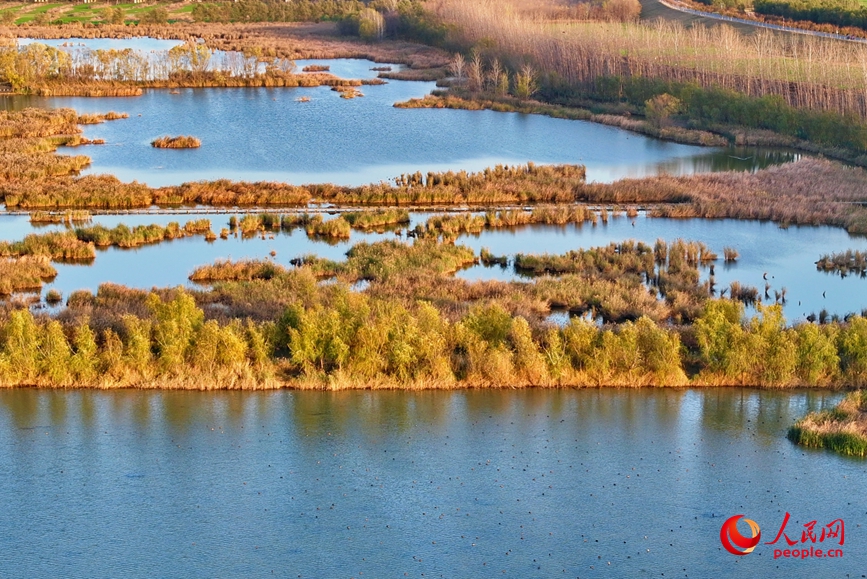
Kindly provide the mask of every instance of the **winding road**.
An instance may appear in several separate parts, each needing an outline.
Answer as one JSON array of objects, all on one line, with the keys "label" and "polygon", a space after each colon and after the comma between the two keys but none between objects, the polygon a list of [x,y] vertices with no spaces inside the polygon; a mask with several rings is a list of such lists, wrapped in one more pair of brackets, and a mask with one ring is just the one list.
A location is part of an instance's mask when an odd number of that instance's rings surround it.
[{"label": "winding road", "polygon": [[867,44],[867,39],[784,26],[743,19],[734,18],[716,13],[699,11],[691,9],[669,0],[640,0],[642,7],[641,20],[650,20],[658,18],[678,21],[687,26],[698,24],[710,25],[727,24],[746,34],[751,34],[760,29],[766,29],[777,33],[807,35],[848,42]]}]

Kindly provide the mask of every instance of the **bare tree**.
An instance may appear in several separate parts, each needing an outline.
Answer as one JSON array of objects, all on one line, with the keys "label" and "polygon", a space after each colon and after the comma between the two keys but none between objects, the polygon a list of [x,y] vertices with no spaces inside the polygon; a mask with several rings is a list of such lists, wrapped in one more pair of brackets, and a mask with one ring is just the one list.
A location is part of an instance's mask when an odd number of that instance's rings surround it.
[{"label": "bare tree", "polygon": [[519,98],[526,99],[533,95],[538,89],[536,82],[536,75],[535,71],[531,65],[525,64],[516,76],[515,81],[515,95]]},{"label": "bare tree", "polygon": [[456,53],[450,65],[450,70],[455,78],[459,81],[465,80],[464,79],[466,62],[462,54]]},{"label": "bare tree", "polygon": [[487,81],[488,89],[493,92],[496,91],[502,70],[499,60],[497,58],[493,58],[490,63],[487,75]]},{"label": "bare tree", "polygon": [[482,90],[485,76],[484,73],[484,69],[480,55],[476,52],[471,60],[468,72],[468,85],[470,90],[474,91],[478,91]]}]

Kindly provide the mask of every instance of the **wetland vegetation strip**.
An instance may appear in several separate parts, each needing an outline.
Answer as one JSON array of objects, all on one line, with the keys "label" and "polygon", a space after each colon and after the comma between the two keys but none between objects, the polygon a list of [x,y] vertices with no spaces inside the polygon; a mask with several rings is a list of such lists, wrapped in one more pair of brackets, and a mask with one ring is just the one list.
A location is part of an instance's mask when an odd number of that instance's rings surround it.
[{"label": "wetland vegetation strip", "polygon": [[[179,186],[151,188],[139,183],[124,183],[114,177],[102,175],[73,176],[90,161],[86,156],[67,157],[55,154],[56,146],[78,132],[76,112],[66,109],[47,111],[28,109],[20,112],[5,112],[6,137],[0,143],[8,153],[0,157],[0,168],[7,178],[0,187],[7,209],[122,209],[188,205],[241,206],[305,206],[314,201],[343,205],[392,206],[569,203],[661,204],[653,210],[658,216],[769,219],[785,224],[824,224],[840,226],[852,232],[867,231],[867,210],[861,205],[865,200],[865,172],[818,159],[807,159],[752,174],[735,173],[623,180],[609,184],[585,183],[586,168],[572,165],[532,165],[497,166],[480,172],[455,171],[402,174],[392,182],[349,187],[328,184],[300,186],[281,183],[251,183],[223,180],[187,183]],[[760,199],[752,191],[766,192]]]},{"label": "wetland vegetation strip", "polygon": [[165,226],[155,224],[130,227],[120,224],[113,228],[107,228],[101,225],[85,227],[77,227],[73,230],[29,234],[22,241],[10,242],[0,241],[0,256],[5,257],[40,256],[57,260],[74,261],[79,260],[88,261],[96,258],[95,247],[103,247],[115,246],[123,248],[132,248],[151,243],[180,238],[192,235],[206,235],[211,232],[211,222],[207,219],[187,221],[183,226],[176,222],[171,222]]},{"label": "wetland vegetation strip", "polygon": [[417,99],[395,103],[396,108],[412,109],[421,108],[439,109],[444,108],[460,110],[490,110],[500,112],[514,112],[524,114],[539,114],[556,118],[588,121],[613,126],[652,137],[681,143],[705,146],[727,146],[731,141],[725,136],[704,130],[689,129],[672,125],[662,126],[646,121],[613,114],[595,114],[586,108],[548,104],[539,101],[509,97],[502,94],[488,94],[476,95],[453,89],[446,91],[437,91],[433,94]]},{"label": "wetland vegetation strip", "polygon": [[320,86],[347,87],[384,82],[378,79],[342,79],[327,72],[298,73],[294,62],[284,57],[266,56],[261,50],[213,53],[206,45],[192,41],[177,45],[167,50],[144,53],[133,50],[92,50],[50,46],[36,41],[19,46],[14,43],[0,46],[0,56],[7,64],[0,73],[0,81],[15,92],[47,96],[78,95],[91,97],[140,96],[143,88],[222,87],[313,87]]},{"label": "wetland vegetation strip", "polygon": [[844,252],[823,255],[816,263],[816,269],[827,272],[836,273],[844,277],[851,273],[864,277],[867,272],[867,252],[848,250]]},{"label": "wetland vegetation strip", "polygon": [[[867,378],[867,322],[860,315],[831,323],[786,325],[780,305],[756,305],[756,315],[745,321],[741,302],[709,298],[693,271],[702,258],[701,248],[679,243],[653,248],[630,244],[569,256],[569,274],[541,279],[537,284],[467,283],[448,275],[477,258],[468,248],[421,239],[412,244],[388,242],[354,245],[343,263],[305,257],[292,270],[261,262],[220,262],[192,273],[203,281],[217,282],[212,289],[190,292],[181,289],[145,291],[104,284],[97,293],[72,292],[64,309],[52,318],[16,308],[3,309],[0,349],[0,381],[7,386],[214,388],[454,388],[477,387],[747,385],[772,387],[865,385]],[[619,323],[602,326],[579,316],[560,327],[546,320],[552,306],[593,311]],[[363,279],[370,283],[364,292],[351,291],[351,281]],[[648,291],[643,284],[663,259]],[[662,302],[653,297],[655,291],[666,296]]]}]

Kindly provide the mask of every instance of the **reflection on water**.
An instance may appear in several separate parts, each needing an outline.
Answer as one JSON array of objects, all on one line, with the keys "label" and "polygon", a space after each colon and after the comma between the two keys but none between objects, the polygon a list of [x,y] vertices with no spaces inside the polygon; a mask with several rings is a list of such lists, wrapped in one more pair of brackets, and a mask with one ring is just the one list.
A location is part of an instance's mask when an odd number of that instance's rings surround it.
[{"label": "reflection on water", "polygon": [[[104,139],[107,144],[82,151],[94,160],[87,173],[111,173],[126,181],[136,180],[158,186],[205,179],[270,180],[298,183],[329,182],[358,185],[386,180],[403,173],[467,169],[475,171],[500,163],[575,163],[587,165],[588,180],[607,181],[623,177],[730,169],[750,170],[795,158],[792,154],[770,150],[728,150],[697,147],[657,140],[609,126],[524,114],[436,109],[394,109],[393,103],[423,96],[434,88],[434,82],[389,81],[386,85],[361,87],[365,97],[346,101],[328,87],[307,88],[215,89],[150,90],[135,98],[32,97],[28,96],[0,97],[0,105],[8,109],[28,106],[71,107],[83,113],[113,110],[127,112],[131,118],[84,127],[86,137]],[[333,73],[346,78],[372,78],[372,61],[371,60],[299,61],[298,66],[320,63],[330,64]],[[194,150],[160,150],[149,146],[152,139],[165,135],[193,134],[202,140],[202,147]],[[296,102],[303,95],[309,102]]]},{"label": "reflection on water", "polygon": [[801,153],[780,149],[744,147],[731,147],[720,149],[712,149],[708,152],[687,157],[679,157],[666,160],[653,165],[638,165],[629,163],[616,166],[588,166],[587,181],[610,182],[625,178],[640,178],[666,174],[674,176],[701,173],[728,171],[739,171],[754,172],[772,166],[795,161],[801,158]]},{"label": "reflection on water", "polygon": [[844,560],[798,562],[798,576],[844,576],[865,569],[867,554],[859,516],[866,511],[864,462],[796,448],[783,437],[788,426],[806,411],[830,407],[841,395],[818,391],[779,392],[732,389],[603,390],[404,392],[292,392],[0,391],[0,482],[4,490],[0,519],[12,531],[0,537],[0,569],[8,576],[261,576],[303,577],[437,575],[487,578],[494,574],[519,577],[598,576],[600,568],[617,577],[662,576],[787,577],[766,546],[737,563],[719,547],[719,524],[734,513],[747,513],[765,529],[777,528],[785,511],[793,513],[792,530],[807,520],[845,518],[847,529]]},{"label": "reflection on water", "polygon": [[184,43],[180,40],[166,40],[147,37],[132,37],[119,39],[105,38],[80,38],[42,39],[20,38],[16,41],[20,47],[36,43],[63,49],[70,52],[82,49],[97,50],[123,50],[128,48],[137,51],[145,52],[158,51],[165,51]]}]

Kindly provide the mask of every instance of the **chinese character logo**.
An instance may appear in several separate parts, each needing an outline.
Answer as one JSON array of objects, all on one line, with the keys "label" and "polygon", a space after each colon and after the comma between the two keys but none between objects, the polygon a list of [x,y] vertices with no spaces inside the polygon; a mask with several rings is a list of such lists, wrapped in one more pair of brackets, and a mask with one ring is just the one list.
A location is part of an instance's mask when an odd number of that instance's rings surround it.
[{"label": "chinese character logo", "polygon": [[[773,559],[786,558],[802,559],[825,558],[839,558],[843,556],[843,550],[838,548],[828,548],[822,545],[827,539],[843,547],[845,540],[845,527],[843,519],[835,519],[823,527],[817,527],[818,522],[813,520],[803,524],[799,541],[796,533],[792,539],[785,531],[790,520],[790,514],[786,512],[778,533],[772,541],[763,544],[768,545],[776,545],[782,538],[785,544],[781,543],[780,547],[773,550]],[[723,524],[720,531],[720,539],[723,546],[729,553],[738,556],[743,556],[752,552],[760,542],[761,536],[760,526],[754,521],[746,518],[741,513],[727,519]],[[738,522],[742,519],[750,528],[750,537],[744,536],[738,528]]]},{"label": "chinese character logo", "polygon": [[[750,519],[745,519],[743,513],[729,518],[723,524],[720,531],[720,539],[723,546],[727,551],[735,555],[742,556],[746,555],[752,552],[759,543],[761,538],[761,532],[758,524]],[[737,527],[737,522],[742,519],[749,526],[751,534],[750,537],[746,537],[740,533]]]}]

